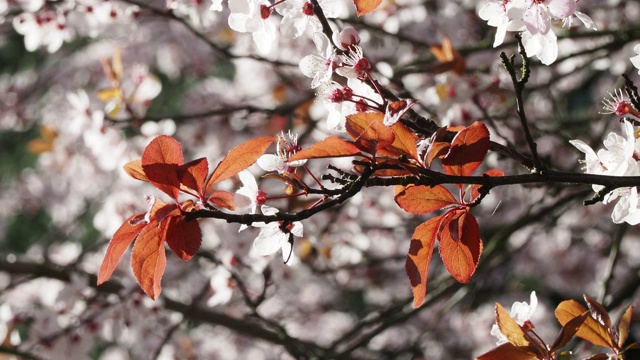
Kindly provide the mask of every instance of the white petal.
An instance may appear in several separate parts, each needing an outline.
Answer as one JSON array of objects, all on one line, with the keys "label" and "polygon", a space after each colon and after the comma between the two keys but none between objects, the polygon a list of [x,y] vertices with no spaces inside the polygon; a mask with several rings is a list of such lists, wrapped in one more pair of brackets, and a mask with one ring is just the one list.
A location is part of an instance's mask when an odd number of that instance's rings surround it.
[{"label": "white petal", "polygon": [[597,27],[592,19],[587,15],[581,12],[577,11],[574,12],[575,16],[580,20],[581,20],[584,25],[589,29],[593,30],[597,30]]}]

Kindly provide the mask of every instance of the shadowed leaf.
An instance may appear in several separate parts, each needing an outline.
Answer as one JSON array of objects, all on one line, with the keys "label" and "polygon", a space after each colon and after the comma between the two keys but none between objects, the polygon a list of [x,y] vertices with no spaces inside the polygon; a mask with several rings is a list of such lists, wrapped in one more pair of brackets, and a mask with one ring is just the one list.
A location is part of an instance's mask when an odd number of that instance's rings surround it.
[{"label": "shadowed leaf", "polygon": [[573,337],[577,332],[581,326],[588,317],[588,315],[586,312],[572,319],[564,325],[551,348],[550,352],[554,352],[566,345]]},{"label": "shadowed leaf", "polygon": [[475,121],[473,124],[458,133],[454,138],[448,153],[442,160],[445,171],[448,175],[467,176],[472,174],[480,165],[489,149],[490,143],[489,134],[488,130],[484,124]]},{"label": "shadowed leaf", "polygon": [[184,161],[181,146],[176,140],[168,136],[163,135],[155,138],[145,149],[142,155],[141,164],[145,174],[152,184],[176,200],[178,196],[180,187],[180,182],[178,178],[178,168]]},{"label": "shadowed leaf", "polygon": [[450,274],[458,281],[462,283],[468,282],[470,278],[476,270],[483,247],[482,242],[479,236],[479,228],[475,217],[465,210],[456,210],[449,213],[451,216],[444,220],[441,227],[440,244],[440,254],[445,265]]},{"label": "shadowed leaf", "polygon": [[190,260],[200,247],[202,239],[202,234],[197,220],[185,221],[184,216],[175,216],[167,219],[166,230],[166,234],[165,238],[171,250],[179,257],[184,260]]},{"label": "shadowed leaf", "polygon": [[527,352],[526,349],[519,348],[515,346],[510,343],[506,343],[499,346],[476,358],[476,360],[533,360],[537,357],[531,353]]},{"label": "shadowed leaf", "polygon": [[221,190],[214,190],[208,200],[210,203],[217,207],[224,208],[233,211],[236,209],[235,200],[235,195],[229,192]]},{"label": "shadowed leaf", "polygon": [[618,330],[619,338],[618,343],[618,347],[621,349],[626,341],[628,335],[634,308],[633,306],[629,306],[624,313],[623,313],[616,326]]},{"label": "shadowed leaf", "polygon": [[203,194],[205,180],[208,175],[208,160],[205,158],[200,158],[182,165],[178,169],[178,175],[181,183],[188,188],[194,190],[198,195]]},{"label": "shadowed leaf", "polygon": [[[131,265],[134,275],[140,286],[147,295],[153,299],[157,299],[161,292],[161,281],[166,265],[166,257],[164,245],[166,226],[163,226],[154,220],[149,223],[139,234],[132,251]],[[163,224],[167,224],[166,220]]]}]

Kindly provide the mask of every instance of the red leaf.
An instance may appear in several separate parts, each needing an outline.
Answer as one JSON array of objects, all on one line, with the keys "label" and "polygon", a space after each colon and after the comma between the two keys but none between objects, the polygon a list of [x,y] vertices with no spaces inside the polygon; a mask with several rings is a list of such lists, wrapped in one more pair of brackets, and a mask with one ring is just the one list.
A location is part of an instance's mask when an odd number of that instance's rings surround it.
[{"label": "red leaf", "polygon": [[178,178],[178,168],[184,161],[181,146],[176,140],[168,136],[161,135],[155,138],[145,149],[142,155],[141,164],[145,174],[151,183],[159,189],[173,198],[177,200],[180,187],[180,182]]},{"label": "red leaf", "polygon": [[138,160],[134,160],[129,162],[123,166],[124,171],[130,176],[135,179],[143,181],[149,182],[147,176],[146,176],[142,167],[141,161],[139,158]]},{"label": "red leaf", "polygon": [[385,149],[380,149],[380,154],[383,155],[394,156],[405,155],[412,159],[418,159],[417,152],[417,144],[418,138],[416,134],[405,127],[401,122],[397,122],[390,127],[395,136],[393,143]]},{"label": "red leaf", "polygon": [[299,151],[288,159],[288,161],[292,161],[315,158],[339,157],[359,155],[361,151],[352,143],[346,141],[336,136],[329,136],[323,140],[309,147]]},{"label": "red leaf", "polygon": [[195,191],[199,195],[203,194],[205,180],[208,175],[208,162],[206,158],[201,158],[182,165],[178,169],[178,173],[180,181],[186,187]]},{"label": "red leaf", "polygon": [[200,247],[202,238],[202,234],[197,220],[185,221],[184,216],[174,216],[167,219],[166,230],[166,234],[165,238],[170,248],[176,255],[184,260],[190,260]]},{"label": "red leaf", "polygon": [[479,236],[479,228],[475,217],[465,210],[453,210],[444,215],[449,217],[444,219],[441,227],[440,244],[440,254],[445,265],[450,274],[458,281],[466,284],[475,271],[483,248],[482,242]]},{"label": "red leaf", "polygon": [[475,121],[473,124],[458,133],[454,138],[448,153],[443,159],[443,165],[446,173],[450,175],[465,176],[469,176],[478,168],[489,149],[490,143],[489,134],[488,130],[484,124]]},{"label": "red leaf", "polygon": [[233,211],[236,209],[235,200],[235,195],[229,192],[220,190],[215,190],[211,195],[207,201],[217,207],[224,208]]},{"label": "red leaf", "polygon": [[515,346],[510,343],[506,343],[499,346],[476,358],[475,360],[533,360],[538,358],[535,355],[526,351],[526,348],[519,348]]},{"label": "red leaf", "polygon": [[[591,317],[588,317],[577,332],[576,336],[586,340],[597,346],[611,348],[615,347],[614,342],[606,327],[605,327]],[[576,317],[588,311],[586,308],[579,303],[573,300],[567,300],[560,303],[556,309],[555,312],[556,317],[563,326]]]},{"label": "red leaf", "polygon": [[[145,293],[154,300],[160,295],[161,289],[161,279],[166,266],[166,257],[164,243],[166,227],[154,220],[144,227],[138,236],[132,251],[131,264],[132,270],[137,281]],[[167,224],[166,220],[163,224]]]},{"label": "red leaf", "polygon": [[211,185],[222,181],[236,175],[236,174],[254,164],[259,157],[264,154],[267,149],[276,139],[275,137],[258,137],[250,140],[240,145],[229,151],[226,157],[221,161],[213,172],[206,185],[206,192],[208,192]]},{"label": "red leaf", "polygon": [[354,3],[356,7],[358,16],[362,16],[371,12],[375,10],[382,2],[382,0],[354,0]]},{"label": "red leaf", "polygon": [[410,213],[420,215],[439,210],[447,206],[458,204],[458,202],[449,191],[441,185],[437,185],[433,187],[429,187],[424,185],[420,185],[416,186],[411,186],[406,188],[395,196],[396,203],[404,210]]},{"label": "red leaf", "polygon": [[413,305],[415,309],[423,303],[426,293],[427,286],[428,270],[432,257],[435,241],[439,226],[440,221],[442,217],[435,217],[419,225],[413,233],[405,266],[407,274],[410,280],[414,296],[414,300]]},{"label": "red leaf", "polygon": [[388,147],[394,142],[395,138],[394,132],[383,124],[384,114],[371,112],[359,113],[347,116],[346,125],[346,129],[349,134],[354,140],[355,145],[360,149],[370,154],[377,154],[379,150]]},{"label": "red leaf", "polygon": [[99,285],[107,281],[111,276],[122,256],[126,250],[139,234],[146,224],[145,222],[136,222],[133,220],[144,217],[145,213],[138,213],[127,219],[114,234],[109,244],[98,274],[97,284]]},{"label": "red leaf", "polygon": [[[483,185],[478,184],[474,184],[471,189],[470,196],[470,202],[472,202],[476,200],[480,195],[480,191],[479,191],[482,186]],[[499,177],[504,176],[504,172],[502,170],[498,169],[492,169],[485,171],[482,176]]]}]

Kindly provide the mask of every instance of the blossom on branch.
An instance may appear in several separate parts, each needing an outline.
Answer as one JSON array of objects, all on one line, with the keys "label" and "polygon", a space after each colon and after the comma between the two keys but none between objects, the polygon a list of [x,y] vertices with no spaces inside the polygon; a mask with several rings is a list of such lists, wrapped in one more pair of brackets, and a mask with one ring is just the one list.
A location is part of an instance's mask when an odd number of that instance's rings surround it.
[{"label": "blossom on branch", "polygon": [[[281,221],[277,222],[264,223],[262,222],[251,224],[255,227],[261,228],[260,233],[253,243],[253,247],[257,255],[265,256],[270,255],[282,249],[282,253],[285,263],[289,263],[292,251],[293,240],[293,236],[299,237],[303,237],[303,227],[302,223],[298,221],[290,222],[284,222]],[[262,205],[261,210],[264,215],[275,215],[278,211],[277,209],[266,205]]]}]

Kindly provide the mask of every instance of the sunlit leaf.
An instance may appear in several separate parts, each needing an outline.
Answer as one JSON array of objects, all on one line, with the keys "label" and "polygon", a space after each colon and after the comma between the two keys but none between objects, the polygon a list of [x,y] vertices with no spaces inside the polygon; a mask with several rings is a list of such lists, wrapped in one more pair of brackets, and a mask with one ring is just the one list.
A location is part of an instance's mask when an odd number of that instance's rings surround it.
[{"label": "sunlit leaf", "polygon": [[447,154],[451,145],[449,142],[445,141],[445,136],[446,138],[448,132],[447,128],[440,128],[433,134],[431,138],[431,142],[427,150],[427,154],[426,159],[427,165],[430,166],[435,158],[441,158]]},{"label": "sunlit leaf", "polygon": [[184,160],[180,143],[169,136],[162,135],[155,138],[145,149],[142,155],[141,163],[145,174],[151,183],[159,189],[173,198],[177,200],[180,187],[180,181],[178,178],[178,167],[183,164]]},{"label": "sunlit leaf", "polygon": [[591,298],[586,295],[583,295],[592,318],[597,321],[607,329],[611,329],[612,327],[611,320],[609,315],[602,305],[595,300]]},{"label": "sunlit leaf", "polygon": [[465,59],[461,56],[459,52],[453,48],[450,38],[446,36],[443,39],[442,44],[434,45],[430,48],[431,51],[434,56],[438,60],[440,64],[435,66],[431,69],[434,73],[442,73],[448,71],[452,71],[459,75],[464,75],[466,68]]},{"label": "sunlit leaf", "polygon": [[411,283],[414,297],[413,307],[417,309],[423,302],[426,294],[428,273],[429,265],[431,261],[437,233],[441,217],[435,217],[419,225],[415,230],[412,236],[409,250],[405,266],[406,271]]},{"label": "sunlit leaf", "polygon": [[206,185],[206,192],[208,193],[211,186],[212,185],[236,175],[236,174],[254,164],[259,157],[264,154],[267,149],[277,138],[268,136],[251,139],[230,150],[225,158],[221,161],[213,172]]},{"label": "sunlit leaf", "polygon": [[360,154],[360,150],[352,143],[346,141],[336,136],[329,136],[323,140],[314,144],[309,147],[299,151],[288,159],[289,161],[293,161],[316,158],[339,157],[352,156]]},{"label": "sunlit leaf", "polygon": [[167,219],[166,230],[166,234],[165,238],[170,249],[179,257],[184,260],[190,260],[200,247],[202,239],[202,235],[198,220],[186,221],[183,216],[175,216]]},{"label": "sunlit leaf", "polygon": [[618,347],[621,349],[626,341],[628,335],[634,308],[633,306],[629,306],[624,313],[623,313],[616,326],[618,330],[619,338],[618,343]]},{"label": "sunlit leaf", "polygon": [[[591,317],[588,317],[577,332],[575,335],[586,340],[597,346],[612,348],[615,346],[612,338],[605,327]],[[563,326],[574,318],[588,311],[587,309],[579,303],[573,300],[566,300],[559,304],[555,311],[555,316]]]},{"label": "sunlit leaf", "polygon": [[157,299],[161,292],[161,281],[166,265],[166,257],[164,243],[166,226],[162,226],[156,221],[152,221],[140,232],[133,247],[131,261],[132,270],[136,279],[140,286],[147,295],[153,299]]},{"label": "sunlit leaf", "polygon": [[54,142],[58,135],[56,131],[49,127],[45,125],[41,125],[39,129],[40,137],[30,140],[27,145],[27,148],[30,153],[36,154],[40,154],[54,150]]},{"label": "sunlit leaf", "polygon": [[440,244],[439,248],[442,259],[445,266],[451,275],[458,281],[462,283],[468,282],[470,278],[476,270],[483,247],[482,242],[479,236],[479,228],[475,217],[465,210],[455,210],[447,214],[451,214],[443,222],[441,227]]},{"label": "sunlit leaf", "polygon": [[510,343],[506,343],[499,346],[476,358],[475,360],[533,360],[538,358],[535,355],[527,351],[529,348],[519,348],[515,346]]},{"label": "sunlit leaf", "polygon": [[127,163],[123,166],[124,171],[130,176],[135,179],[143,181],[149,182],[148,178],[147,178],[142,167],[142,163],[140,159],[136,160],[134,160]]},{"label": "sunlit leaf", "polygon": [[414,132],[407,129],[400,121],[389,127],[391,129],[395,136],[392,144],[385,148],[379,150],[380,155],[396,156],[405,155],[412,159],[418,160],[417,149],[417,145],[418,137]]},{"label": "sunlit leaf", "polygon": [[375,10],[382,2],[382,0],[354,0],[354,3],[356,7],[357,13],[358,16],[362,16],[367,14]]},{"label": "sunlit leaf", "polygon": [[458,204],[458,202],[449,191],[441,185],[437,185],[433,187],[422,185],[406,187],[406,189],[395,196],[396,203],[404,210],[410,213],[420,215],[439,210],[447,206]]},{"label": "sunlit leaf", "polygon": [[107,281],[111,276],[122,256],[129,246],[135,240],[138,235],[147,224],[146,222],[134,222],[136,218],[144,217],[144,213],[138,213],[128,218],[115,233],[110,241],[104,258],[97,276],[97,284],[99,285]]},{"label": "sunlit leaf", "polygon": [[106,88],[108,89],[103,89],[98,91],[96,95],[99,100],[105,103],[107,103],[113,100],[117,100],[123,98],[122,90],[119,88]]},{"label": "sunlit leaf", "polygon": [[379,150],[389,146],[395,141],[395,135],[393,131],[383,124],[384,114],[372,112],[366,112],[364,113],[359,113],[347,116],[346,125],[346,129],[349,134],[354,140],[355,145],[360,149],[371,154],[377,154]]},{"label": "sunlit leaf", "polygon": [[524,332],[520,326],[499,303],[496,303],[496,309],[495,307],[496,317],[496,322],[501,333],[506,337],[509,342],[516,347],[523,348],[530,346],[530,342],[526,337]]},{"label": "sunlit leaf", "polygon": [[442,160],[445,171],[448,175],[467,176],[472,174],[480,165],[489,149],[490,143],[489,134],[488,130],[484,124],[475,121],[473,124],[458,133],[454,138],[448,153]]}]

